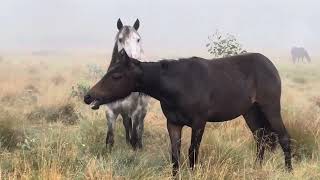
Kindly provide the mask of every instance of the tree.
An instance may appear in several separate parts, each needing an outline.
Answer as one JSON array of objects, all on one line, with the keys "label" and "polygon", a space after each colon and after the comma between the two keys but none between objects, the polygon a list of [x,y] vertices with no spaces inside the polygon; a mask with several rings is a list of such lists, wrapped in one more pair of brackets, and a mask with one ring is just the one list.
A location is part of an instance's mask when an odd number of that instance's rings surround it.
[{"label": "tree", "polygon": [[208,47],[208,52],[211,54],[215,57],[219,58],[221,57],[225,57],[248,52],[242,48],[242,44],[240,44],[236,38],[232,35],[228,33],[226,34],[222,34],[217,30],[214,34],[208,37],[209,42],[206,45],[207,49]]}]

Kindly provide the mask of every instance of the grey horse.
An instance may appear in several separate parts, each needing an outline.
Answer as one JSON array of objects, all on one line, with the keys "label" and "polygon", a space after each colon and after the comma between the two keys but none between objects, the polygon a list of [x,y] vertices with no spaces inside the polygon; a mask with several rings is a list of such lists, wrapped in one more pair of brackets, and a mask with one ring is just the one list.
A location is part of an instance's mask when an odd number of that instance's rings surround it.
[{"label": "grey horse", "polygon": [[306,59],[309,64],[311,61],[311,59],[308,53],[305,48],[301,47],[292,47],[291,52],[292,59],[293,63],[298,63],[300,59],[302,63],[303,61],[304,63],[304,58]]},{"label": "grey horse", "polygon": [[[111,150],[113,146],[114,142],[114,133],[115,123],[118,116],[121,115],[123,120],[123,124],[125,128],[126,138],[126,142],[131,144],[134,150],[137,148],[142,149],[142,137],[144,126],[144,119],[146,115],[148,106],[149,98],[141,93],[131,93],[131,95],[122,100],[107,104],[107,109],[106,114],[108,130],[107,131],[106,146]],[[124,49],[129,56],[138,60],[142,61],[143,51],[141,41],[141,37],[137,31],[139,29],[140,23],[138,19],[135,22],[133,26],[122,25],[120,17],[117,22],[118,33],[117,33],[111,61],[108,70],[109,71],[111,70],[114,64],[117,64],[117,59],[118,52]]]}]

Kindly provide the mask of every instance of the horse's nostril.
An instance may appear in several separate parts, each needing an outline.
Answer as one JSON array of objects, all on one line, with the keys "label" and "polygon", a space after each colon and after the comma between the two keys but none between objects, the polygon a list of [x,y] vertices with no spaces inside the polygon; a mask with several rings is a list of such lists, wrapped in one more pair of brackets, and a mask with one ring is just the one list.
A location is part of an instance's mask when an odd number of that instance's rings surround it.
[{"label": "horse's nostril", "polygon": [[90,104],[91,102],[90,103],[91,96],[87,94],[87,95],[84,96],[84,101],[86,104]]},{"label": "horse's nostril", "polygon": [[86,95],[85,94],[84,99],[89,99],[90,97],[90,95]]}]

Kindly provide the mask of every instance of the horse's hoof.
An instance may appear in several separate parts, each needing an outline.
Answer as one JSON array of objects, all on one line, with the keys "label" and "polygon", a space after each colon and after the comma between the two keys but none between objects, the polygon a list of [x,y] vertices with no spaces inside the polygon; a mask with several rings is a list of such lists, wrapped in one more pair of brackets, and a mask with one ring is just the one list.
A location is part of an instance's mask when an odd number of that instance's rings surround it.
[{"label": "horse's hoof", "polygon": [[111,146],[107,146],[106,148],[109,153],[113,152],[112,151],[112,147]]},{"label": "horse's hoof", "polygon": [[134,150],[136,150],[138,146],[137,141],[138,140],[131,139],[130,143]]},{"label": "horse's hoof", "polygon": [[142,143],[138,143],[138,149],[140,149],[141,151],[142,147]]},{"label": "horse's hoof", "polygon": [[286,172],[293,174],[293,170],[292,166],[288,166],[290,167],[286,167]]}]

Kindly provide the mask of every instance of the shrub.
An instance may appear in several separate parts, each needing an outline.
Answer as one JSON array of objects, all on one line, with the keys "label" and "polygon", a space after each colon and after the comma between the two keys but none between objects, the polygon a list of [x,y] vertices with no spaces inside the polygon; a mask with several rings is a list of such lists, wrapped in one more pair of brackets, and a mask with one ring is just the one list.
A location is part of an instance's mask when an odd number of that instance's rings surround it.
[{"label": "shrub", "polygon": [[0,148],[11,150],[15,149],[18,145],[18,144],[23,142],[24,140],[24,134],[19,125],[20,125],[19,118],[13,115],[8,113],[7,111],[1,110],[0,111]]},{"label": "shrub", "polygon": [[301,108],[297,108],[293,106],[283,107],[283,117],[287,120],[286,127],[292,139],[293,153],[295,157],[299,160],[306,158],[312,158],[313,154],[319,150],[318,146],[317,141],[319,135],[316,130],[319,126],[320,121],[316,118],[318,114],[313,112],[317,111],[313,108],[309,108],[303,111]]},{"label": "shrub", "polygon": [[98,155],[105,152],[106,148],[105,137],[106,139],[106,128],[105,119],[98,118],[100,119],[90,119],[92,120],[86,119],[82,119],[80,122],[80,143],[79,145],[81,149],[82,149],[84,153],[89,153],[93,154]]},{"label": "shrub", "polygon": [[320,96],[316,97],[314,99],[315,104],[319,107],[320,107]]},{"label": "shrub", "polygon": [[71,97],[76,97],[82,99],[84,96],[90,89],[90,87],[87,82],[83,81],[84,82],[77,83],[76,86],[72,86],[71,95]]},{"label": "shrub", "polygon": [[90,78],[97,79],[97,78],[101,78],[105,73],[105,71],[99,66],[95,64],[88,64],[87,66],[89,73]]},{"label": "shrub", "polygon": [[5,94],[1,97],[0,101],[5,104],[11,106],[15,104],[16,105],[18,104],[24,106],[24,105],[28,105],[36,103],[38,100],[38,94],[40,93],[38,89],[34,86],[32,85],[28,85],[20,92],[13,93],[11,92]]},{"label": "shrub", "polygon": [[1,99],[1,101],[3,104],[10,105],[10,106],[14,104],[18,98],[17,98],[18,96],[17,95],[12,93],[8,93],[8,94],[3,95]]},{"label": "shrub", "polygon": [[71,124],[69,125],[75,124],[78,120],[78,113],[76,112],[74,104],[68,103],[67,104],[59,105],[46,106],[36,107],[34,110],[27,114],[27,119],[35,121],[38,120],[44,119],[48,122],[55,122],[60,121],[65,124]]},{"label": "shrub", "polygon": [[244,53],[247,51],[243,49],[242,46],[234,36],[230,34],[222,34],[218,31],[217,30],[214,34],[208,37],[209,42],[206,45],[207,49],[208,47],[208,52],[213,55],[213,56],[218,58],[221,57],[225,57],[239,54]]},{"label": "shrub", "polygon": [[32,104],[37,102],[38,100],[38,95],[40,92],[34,85],[30,84],[31,85],[27,85],[24,89],[23,93],[22,93],[20,98],[23,102],[24,103],[32,103]]},{"label": "shrub", "polygon": [[57,85],[55,86],[65,83],[66,81],[64,77],[60,75],[57,75],[53,77],[52,76],[51,81],[55,84],[53,85]]},{"label": "shrub", "polygon": [[24,90],[27,91],[31,92],[35,94],[39,94],[40,93],[38,89],[38,88],[31,84],[30,84],[26,86],[25,86]]},{"label": "shrub", "polygon": [[294,77],[292,78],[293,82],[301,84],[305,84],[306,83],[306,79],[302,77]]},{"label": "shrub", "polygon": [[37,67],[31,66],[27,68],[29,69],[27,70],[29,74],[37,74],[39,71],[39,69],[35,68]]}]

